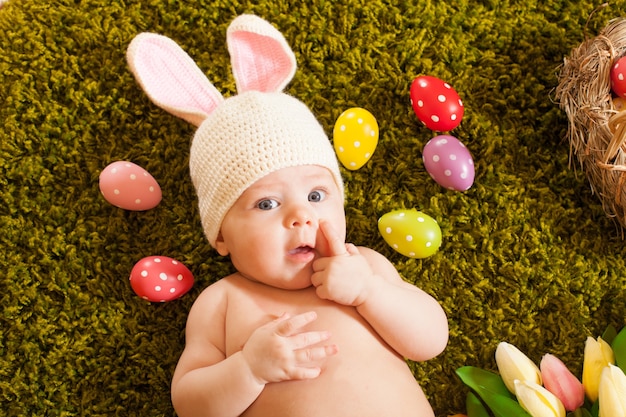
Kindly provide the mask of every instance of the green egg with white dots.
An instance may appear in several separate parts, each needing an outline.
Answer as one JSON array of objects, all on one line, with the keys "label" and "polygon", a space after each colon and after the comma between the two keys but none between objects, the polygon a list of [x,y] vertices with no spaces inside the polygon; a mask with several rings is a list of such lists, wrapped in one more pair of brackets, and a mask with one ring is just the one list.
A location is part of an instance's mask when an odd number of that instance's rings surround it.
[{"label": "green egg with white dots", "polygon": [[430,256],[437,252],[441,244],[442,240],[441,230],[436,220],[424,213],[415,209],[398,209],[385,214],[378,220],[378,229],[385,241],[395,250],[405,256],[412,258],[425,258]]}]

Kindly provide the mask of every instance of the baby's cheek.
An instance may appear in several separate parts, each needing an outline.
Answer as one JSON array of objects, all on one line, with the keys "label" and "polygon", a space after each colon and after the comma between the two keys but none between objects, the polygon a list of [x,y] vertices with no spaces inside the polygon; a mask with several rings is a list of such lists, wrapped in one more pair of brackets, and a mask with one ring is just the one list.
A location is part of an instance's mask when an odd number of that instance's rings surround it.
[{"label": "baby's cheek", "polygon": [[316,236],[315,249],[319,256],[324,257],[329,256],[330,249],[326,239],[325,238],[321,230],[321,229],[318,228]]}]

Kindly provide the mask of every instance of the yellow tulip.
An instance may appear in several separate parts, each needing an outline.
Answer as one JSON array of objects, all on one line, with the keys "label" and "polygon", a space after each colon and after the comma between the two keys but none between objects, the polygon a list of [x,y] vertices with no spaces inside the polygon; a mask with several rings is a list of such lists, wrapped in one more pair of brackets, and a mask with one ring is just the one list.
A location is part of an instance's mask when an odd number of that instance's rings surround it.
[{"label": "yellow tulip", "polygon": [[515,393],[520,404],[532,417],[566,417],[566,412],[564,406],[560,400],[552,393],[537,383],[530,381],[525,381],[515,380]]},{"label": "yellow tulip", "polygon": [[597,401],[599,393],[599,387],[601,375],[604,368],[611,364],[615,363],[614,354],[609,344],[599,337],[595,341],[592,337],[588,337],[585,344],[583,363],[582,383],[584,387],[587,396],[591,402]]},{"label": "yellow tulip", "polygon": [[603,369],[599,385],[599,417],[622,417],[626,416],[626,376],[622,370],[618,367],[613,365],[609,365]]},{"label": "yellow tulip", "polygon": [[536,364],[517,348],[509,343],[501,342],[497,347],[495,354],[495,359],[500,375],[509,391],[515,394],[515,380],[528,381],[541,385],[542,381],[540,371]]}]

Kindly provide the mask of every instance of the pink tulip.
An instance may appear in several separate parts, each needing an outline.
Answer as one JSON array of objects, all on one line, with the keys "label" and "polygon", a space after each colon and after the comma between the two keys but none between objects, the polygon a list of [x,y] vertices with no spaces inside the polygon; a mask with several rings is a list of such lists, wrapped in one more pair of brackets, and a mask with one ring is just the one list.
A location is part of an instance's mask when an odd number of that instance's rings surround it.
[{"label": "pink tulip", "polygon": [[585,395],[583,386],[579,379],[574,375],[560,359],[555,356],[550,354],[545,354],[540,363],[540,367],[543,383],[545,388],[559,398],[567,411],[573,411],[580,407],[584,403]]}]

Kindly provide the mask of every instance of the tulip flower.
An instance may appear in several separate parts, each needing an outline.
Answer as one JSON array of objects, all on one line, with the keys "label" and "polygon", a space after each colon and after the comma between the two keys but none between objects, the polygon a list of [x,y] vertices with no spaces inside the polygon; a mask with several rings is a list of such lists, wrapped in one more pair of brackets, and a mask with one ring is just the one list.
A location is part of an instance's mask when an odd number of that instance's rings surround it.
[{"label": "tulip flower", "polygon": [[520,404],[532,417],[566,417],[566,412],[564,406],[560,400],[552,393],[537,383],[530,381],[525,381],[515,380],[515,393]]},{"label": "tulip flower", "polygon": [[550,354],[545,354],[540,363],[540,369],[544,387],[558,398],[563,404],[567,411],[573,411],[584,404],[585,394],[583,386],[579,379],[574,375],[560,359],[555,356]]},{"label": "tulip flower", "polygon": [[515,380],[528,381],[541,385],[542,381],[540,371],[536,364],[517,348],[509,343],[502,342],[496,347],[495,357],[496,363],[501,377],[510,392],[515,393]]},{"label": "tulip flower", "polygon": [[609,344],[599,337],[595,341],[592,337],[588,337],[585,344],[584,352],[583,365],[582,382],[586,394],[591,402],[597,402],[601,374],[604,368],[611,364],[615,364],[614,354]]},{"label": "tulip flower", "polygon": [[599,385],[599,417],[618,417],[626,416],[626,376],[622,370],[618,367],[613,365],[609,365],[603,369]]}]

